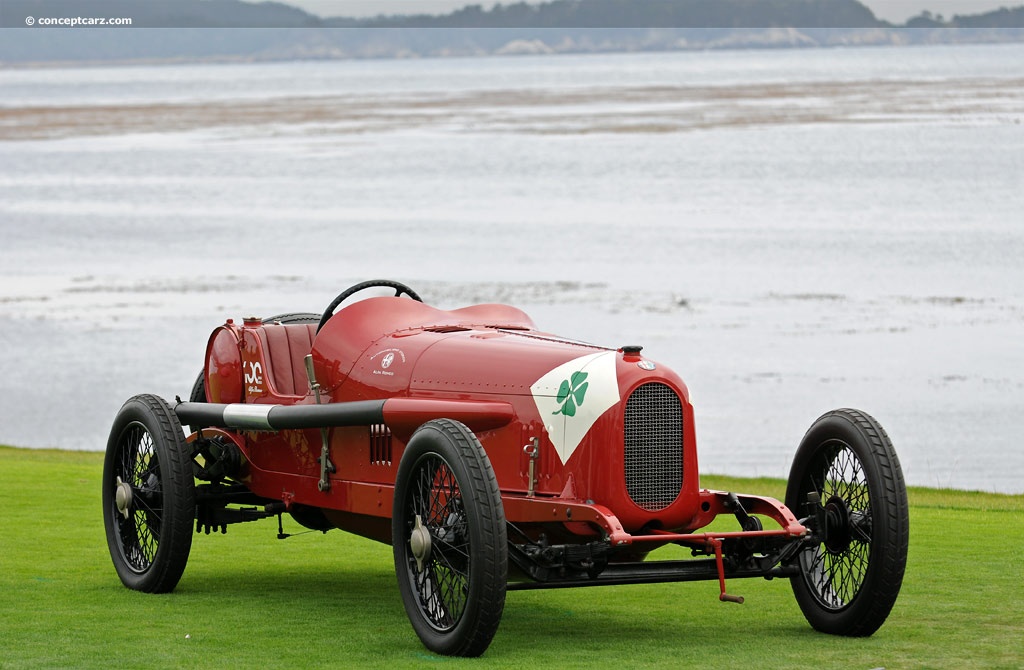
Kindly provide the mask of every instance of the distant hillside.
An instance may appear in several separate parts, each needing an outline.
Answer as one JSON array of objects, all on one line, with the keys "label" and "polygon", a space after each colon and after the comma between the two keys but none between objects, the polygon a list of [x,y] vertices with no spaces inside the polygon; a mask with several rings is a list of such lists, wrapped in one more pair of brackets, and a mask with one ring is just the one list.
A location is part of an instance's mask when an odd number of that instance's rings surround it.
[{"label": "distant hillside", "polygon": [[[1024,6],[976,15],[944,19],[926,12],[901,27],[882,22],[858,0],[557,0],[543,4],[502,4],[485,11],[478,4],[444,15],[384,16],[368,19],[337,17],[323,19],[279,2],[250,3],[239,0],[7,0],[0,0],[0,65],[54,62],[88,63],[107,62],[225,61],[463,56],[507,54],[843,46],[895,44],[1024,41]],[[57,27],[45,25],[47,18],[131,18],[130,27]]]},{"label": "distant hillside", "polygon": [[507,5],[499,4],[487,12],[476,4],[442,16],[407,16],[385,17],[364,21],[363,25],[380,27],[537,28],[756,28],[875,28],[889,25],[878,20],[868,8],[856,0],[557,0],[548,3],[533,5],[522,2]]},{"label": "distant hillside", "polygon": [[915,28],[952,28],[975,29],[1024,29],[1024,6],[1020,6],[1010,9],[1004,7],[997,10],[981,14],[964,16],[956,15],[947,20],[938,15],[934,15],[926,11],[920,15],[907,21],[904,27]]},{"label": "distant hillside", "polygon": [[300,9],[278,2],[244,2],[240,0],[90,0],[86,3],[79,0],[0,0],[0,27],[26,28],[25,18],[30,16],[36,19],[62,17],[110,18],[117,17],[131,17],[133,28],[215,28],[219,27],[270,28],[306,27],[320,25],[320,19]]},{"label": "distant hillside", "polygon": [[979,15],[955,16],[947,21],[927,11],[904,25],[895,25],[876,18],[870,9],[857,0],[554,0],[543,4],[529,4],[521,1],[513,4],[499,4],[487,11],[477,4],[442,15],[379,16],[371,19],[328,18],[323,20],[324,25],[373,27],[432,28],[691,28],[726,29],[817,28],[850,29],[919,27],[924,20],[928,27],[1024,29],[1024,5],[1010,9],[1004,8]]}]

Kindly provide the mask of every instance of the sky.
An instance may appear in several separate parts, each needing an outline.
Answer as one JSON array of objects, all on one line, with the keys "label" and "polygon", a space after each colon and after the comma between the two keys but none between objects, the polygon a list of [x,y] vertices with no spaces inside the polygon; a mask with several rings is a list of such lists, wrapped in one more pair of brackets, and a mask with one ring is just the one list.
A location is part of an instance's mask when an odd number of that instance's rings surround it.
[{"label": "sky", "polygon": [[[287,4],[299,7],[309,12],[323,17],[338,16],[356,17],[383,14],[440,14],[449,12],[469,4],[479,4],[487,8],[497,4],[492,0],[282,0]],[[861,0],[878,18],[900,24],[910,17],[918,15],[924,10],[949,18],[956,14],[979,14],[1006,6],[1018,6],[1023,0]],[[505,0],[505,4],[512,4],[519,0]],[[535,4],[539,0],[527,0]]]}]

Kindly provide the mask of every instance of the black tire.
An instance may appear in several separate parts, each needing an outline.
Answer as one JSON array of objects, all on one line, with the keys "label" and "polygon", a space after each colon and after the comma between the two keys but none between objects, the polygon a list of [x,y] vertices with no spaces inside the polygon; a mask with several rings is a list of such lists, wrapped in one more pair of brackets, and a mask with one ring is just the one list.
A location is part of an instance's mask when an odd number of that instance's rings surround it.
[{"label": "black tire", "polygon": [[[909,536],[909,519],[906,489],[900,464],[888,435],[873,417],[856,409],[838,409],[821,416],[806,433],[797,451],[788,481],[786,505],[800,516],[808,515],[814,528],[816,542],[803,550],[796,559],[801,573],[790,580],[797,601],[808,622],[818,631],[845,636],[870,636],[885,622],[899,594],[906,565]],[[807,503],[811,493],[818,494],[819,503]]]},{"label": "black tire", "polygon": [[194,383],[189,398],[189,402],[199,402],[203,403],[207,402],[205,387],[205,371],[201,370],[198,374],[197,378]]},{"label": "black tire", "polygon": [[321,314],[309,313],[303,313],[286,313],[273,316],[262,319],[263,323],[278,323],[283,325],[298,324],[318,324],[321,318]]},{"label": "black tire", "polygon": [[409,619],[424,645],[434,653],[456,656],[479,656],[488,648],[500,622],[505,601],[507,574],[507,535],[500,493],[490,462],[477,437],[464,425],[450,419],[430,420],[414,433],[401,459],[396,480],[392,540],[399,589]]},{"label": "black tire", "polygon": [[155,395],[139,395],[128,400],[117,414],[109,437],[104,464],[102,498],[107,544],[117,573],[124,585],[135,590],[154,593],[168,592],[174,589],[184,572],[190,551],[196,503],[193,474],[189,450],[176,414],[164,400]]}]

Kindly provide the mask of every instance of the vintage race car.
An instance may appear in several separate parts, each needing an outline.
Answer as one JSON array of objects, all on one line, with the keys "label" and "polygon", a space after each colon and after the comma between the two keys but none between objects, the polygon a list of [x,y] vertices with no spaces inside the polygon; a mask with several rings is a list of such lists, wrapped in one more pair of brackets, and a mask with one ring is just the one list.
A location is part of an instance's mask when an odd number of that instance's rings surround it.
[{"label": "vintage race car", "polygon": [[[694,414],[687,387],[676,373],[644,356],[640,346],[604,347],[542,332],[524,312],[506,305],[484,304],[447,311],[428,306],[407,285],[383,280],[360,283],[341,293],[323,313],[229,320],[214,330],[207,343],[205,365],[188,403],[142,394],[127,401],[115,418],[107,446],[102,491],[107,542],[117,574],[127,587],[145,592],[171,592],[183,574],[195,532],[225,531],[229,524],[288,515],[312,530],[340,529],[392,545],[399,592],[414,629],[426,647],[439,654],[472,656],[484,653],[499,626],[507,590],[717,579],[722,601],[743,602],[726,590],[726,579],[787,577],[808,623],[820,631],[847,636],[869,636],[885,622],[900,590],[908,548],[908,505],[901,467],[887,434],[873,418],[858,410],[838,409],[819,418],[804,436],[792,465],[785,503],[766,497],[703,489],[698,474]],[[694,557],[681,560],[644,560],[652,550],[670,544],[686,547]],[[349,297],[376,285],[395,291],[338,307]],[[736,521],[729,530],[708,530],[722,516]]]}]

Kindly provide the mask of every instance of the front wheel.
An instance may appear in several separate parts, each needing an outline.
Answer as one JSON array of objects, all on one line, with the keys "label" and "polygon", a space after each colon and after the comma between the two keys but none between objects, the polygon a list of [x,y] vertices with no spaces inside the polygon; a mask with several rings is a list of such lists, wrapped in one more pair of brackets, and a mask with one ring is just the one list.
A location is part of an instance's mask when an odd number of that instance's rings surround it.
[{"label": "front wheel", "polygon": [[800,573],[790,579],[797,602],[813,629],[828,633],[849,636],[869,636],[879,628],[890,613],[901,587],[908,550],[909,524],[906,488],[897,455],[884,429],[871,416],[857,410],[839,409],[821,416],[806,433],[795,456],[787,487],[786,505],[800,515],[806,514],[815,539],[796,557]]},{"label": "front wheel", "polygon": [[395,567],[401,596],[411,623],[424,645],[434,653],[457,656],[480,656],[489,645],[501,620],[505,597],[507,573],[507,537],[500,493],[490,462],[477,438],[464,424],[442,418],[424,424],[413,435],[401,459],[396,479],[392,534]]},{"label": "front wheel", "polygon": [[174,411],[162,398],[152,395],[139,395],[128,400],[117,414],[108,441],[104,464],[102,486],[103,512],[107,543],[116,571],[124,585],[135,590],[156,593],[173,591],[183,573],[189,556],[196,503],[191,459],[181,426]]}]

